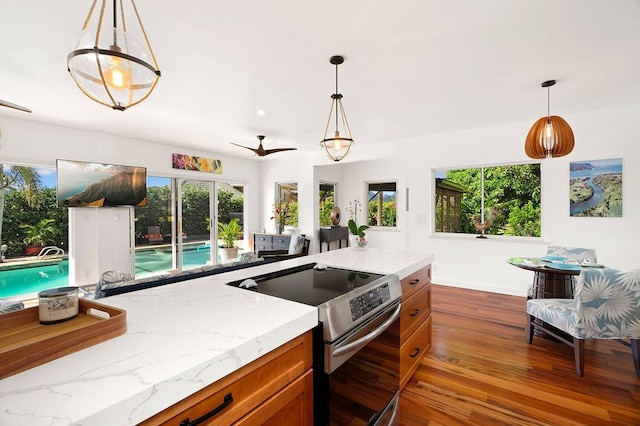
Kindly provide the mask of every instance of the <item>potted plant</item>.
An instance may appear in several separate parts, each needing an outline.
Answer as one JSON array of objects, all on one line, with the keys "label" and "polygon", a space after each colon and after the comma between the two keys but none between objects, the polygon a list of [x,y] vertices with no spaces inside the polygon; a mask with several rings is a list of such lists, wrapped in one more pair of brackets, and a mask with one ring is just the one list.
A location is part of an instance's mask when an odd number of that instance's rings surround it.
[{"label": "potted plant", "polygon": [[235,247],[235,242],[239,239],[242,234],[242,227],[239,223],[239,218],[232,218],[227,224],[221,223],[218,224],[218,239],[222,241],[222,245],[220,247],[220,254],[221,260],[235,259],[237,257],[239,248]]},{"label": "potted plant", "polygon": [[355,201],[349,203],[350,205],[348,210],[352,218],[348,221],[349,237],[349,242],[351,247],[355,249],[362,249],[366,248],[367,242],[365,236],[365,231],[370,227],[366,225],[358,225],[356,221],[357,217],[357,213],[359,204],[360,204],[358,200],[353,200]]},{"label": "potted plant", "polygon": [[56,240],[60,233],[60,230],[53,219],[42,219],[36,225],[28,224],[24,224],[20,225],[21,228],[25,228],[26,230],[24,241],[27,245],[26,252],[29,255],[38,254],[43,247],[48,244],[55,244]]}]

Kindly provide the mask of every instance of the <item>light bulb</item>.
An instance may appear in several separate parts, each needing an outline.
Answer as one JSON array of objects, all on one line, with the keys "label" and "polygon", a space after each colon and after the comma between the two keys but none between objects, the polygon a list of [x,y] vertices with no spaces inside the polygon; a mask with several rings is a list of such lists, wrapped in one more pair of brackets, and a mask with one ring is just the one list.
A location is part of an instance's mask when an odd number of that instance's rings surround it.
[{"label": "light bulb", "polygon": [[105,79],[107,84],[111,87],[117,90],[125,90],[130,88],[131,84],[131,75],[130,71],[122,66],[122,59],[116,56],[109,56],[109,62],[110,66],[105,73]]},{"label": "light bulb", "polygon": [[[340,140],[336,139],[334,141],[333,147],[334,151],[340,151],[342,148],[342,144]],[[340,137],[339,136],[339,133],[336,133],[336,138]]]},{"label": "light bulb", "polygon": [[545,126],[545,138],[544,145],[546,150],[549,150],[553,148],[553,128],[550,122],[548,120]]}]

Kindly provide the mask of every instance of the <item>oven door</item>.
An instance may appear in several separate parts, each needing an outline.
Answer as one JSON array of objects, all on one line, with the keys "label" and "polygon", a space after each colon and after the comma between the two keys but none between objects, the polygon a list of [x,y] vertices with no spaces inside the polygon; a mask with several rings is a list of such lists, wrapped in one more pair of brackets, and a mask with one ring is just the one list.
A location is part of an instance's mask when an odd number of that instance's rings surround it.
[{"label": "oven door", "polygon": [[399,323],[400,304],[399,300],[370,321],[332,344],[325,344],[325,363],[329,363],[331,368],[325,367],[325,379],[328,383],[328,407],[329,424],[336,425],[384,425],[397,424],[397,399],[399,391],[400,348]]}]

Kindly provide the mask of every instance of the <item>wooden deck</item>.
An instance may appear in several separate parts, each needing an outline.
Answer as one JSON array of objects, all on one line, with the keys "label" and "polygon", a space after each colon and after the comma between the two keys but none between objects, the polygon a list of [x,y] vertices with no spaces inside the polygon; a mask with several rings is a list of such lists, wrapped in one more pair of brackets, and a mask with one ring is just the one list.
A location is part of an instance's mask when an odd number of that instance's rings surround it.
[{"label": "wooden deck", "polygon": [[433,347],[401,394],[400,409],[400,422],[401,426],[425,425],[640,425],[640,379],[635,376],[630,349],[616,342],[608,341],[587,341],[585,345],[585,374],[582,379],[575,374],[572,348],[562,343],[535,336],[532,346],[525,342],[526,298],[434,285],[432,289],[433,323]]}]

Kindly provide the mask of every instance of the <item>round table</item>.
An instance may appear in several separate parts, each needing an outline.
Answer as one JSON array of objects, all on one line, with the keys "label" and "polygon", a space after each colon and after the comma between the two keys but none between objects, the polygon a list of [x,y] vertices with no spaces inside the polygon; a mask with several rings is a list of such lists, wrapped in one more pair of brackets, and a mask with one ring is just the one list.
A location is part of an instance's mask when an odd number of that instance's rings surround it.
[{"label": "round table", "polygon": [[507,260],[508,263],[517,267],[528,270],[533,271],[534,275],[532,291],[528,296],[531,298],[573,298],[575,282],[573,277],[580,274],[580,269],[553,269],[548,267],[549,263],[543,261],[539,258],[511,258]]}]

